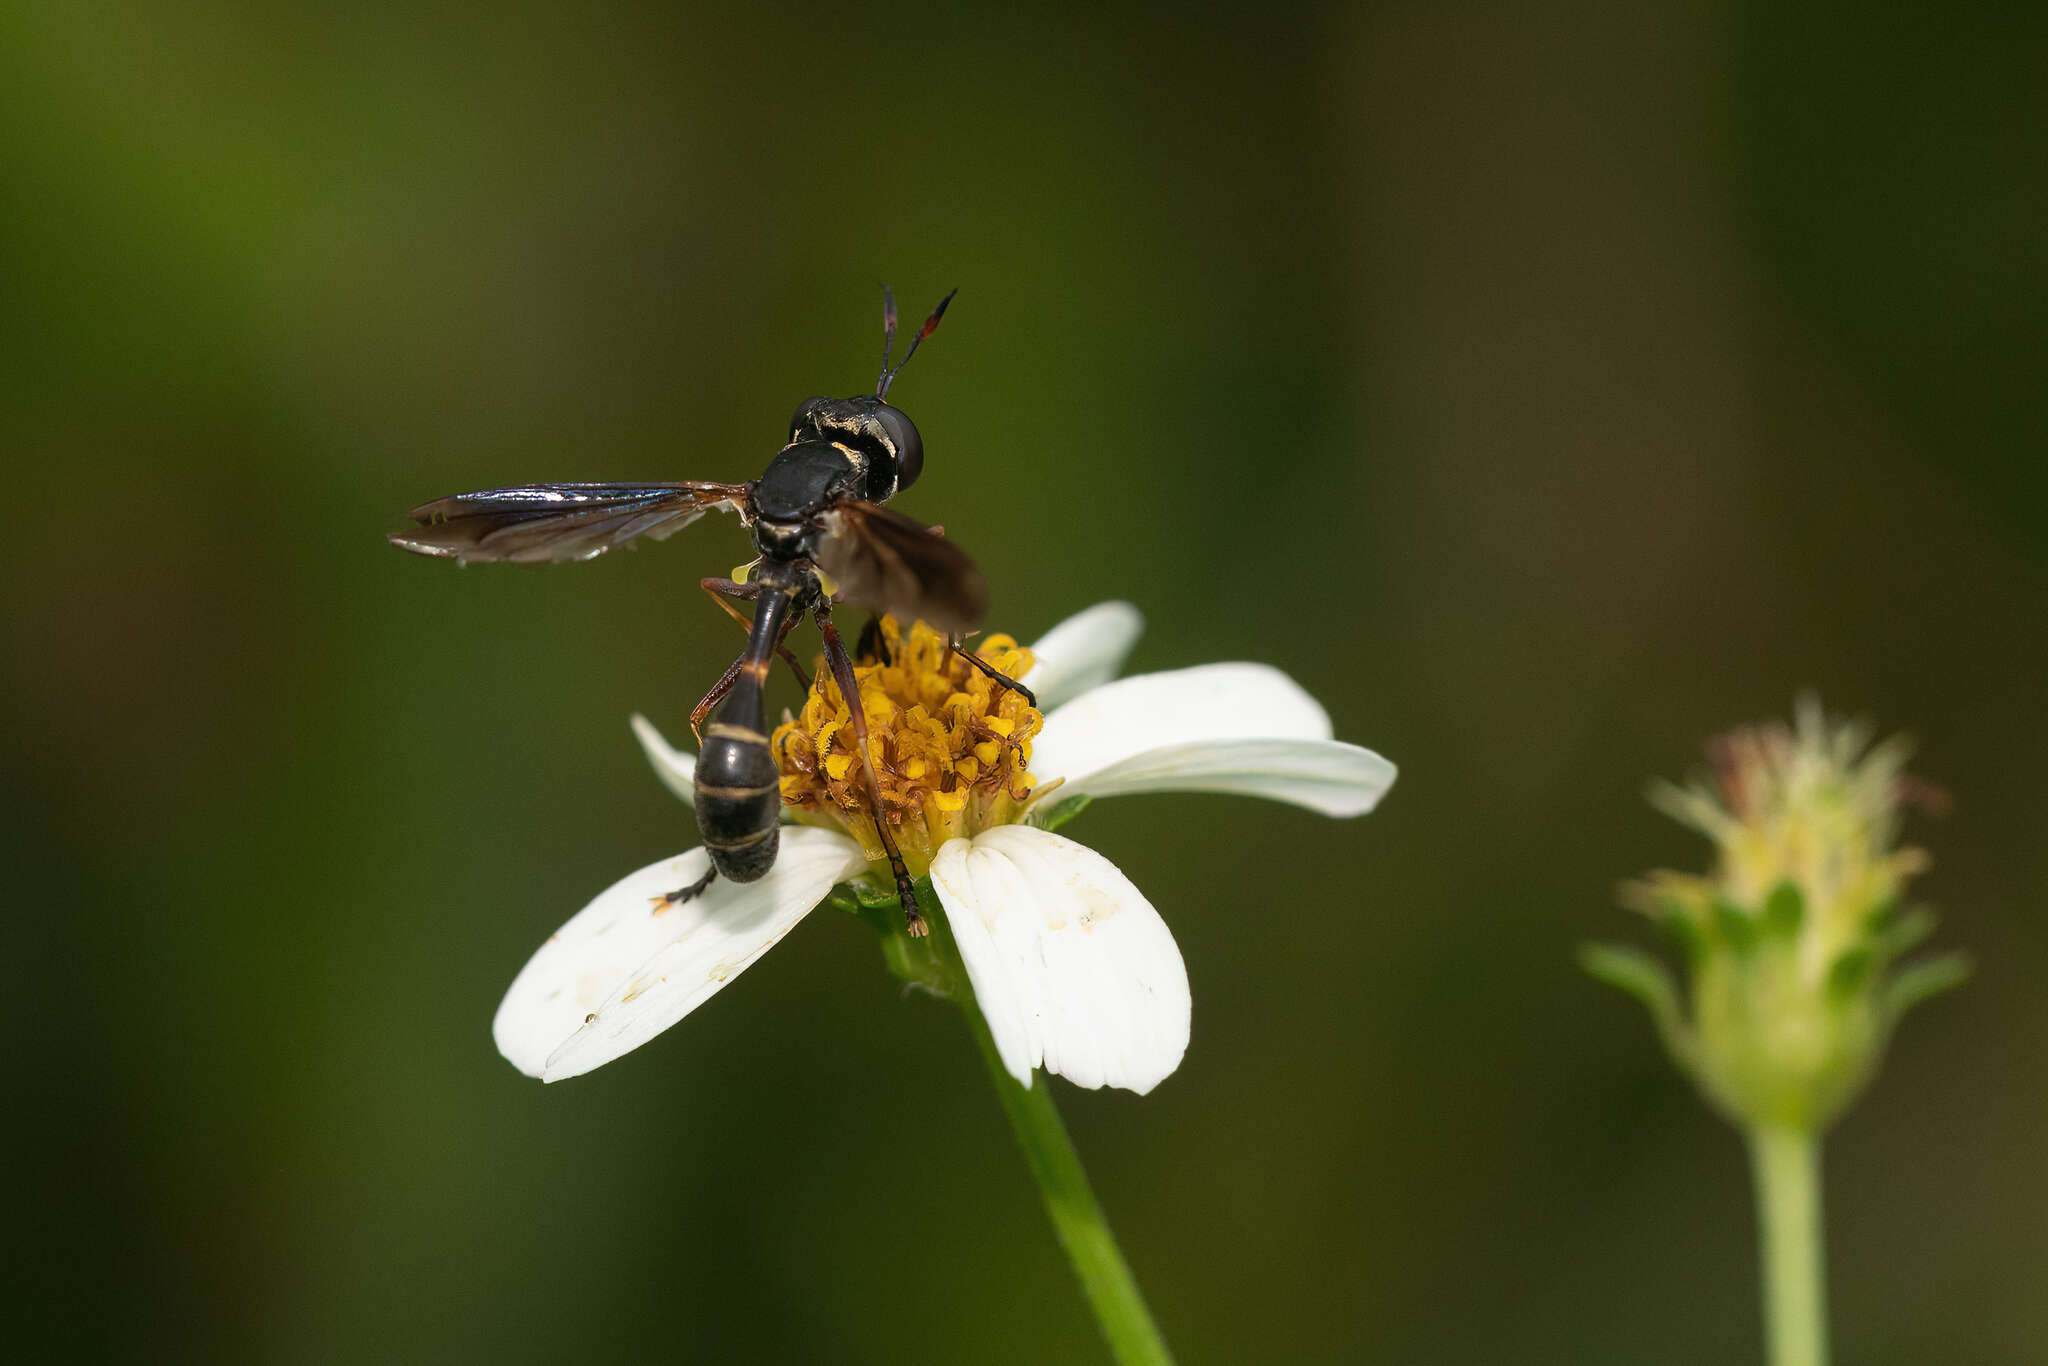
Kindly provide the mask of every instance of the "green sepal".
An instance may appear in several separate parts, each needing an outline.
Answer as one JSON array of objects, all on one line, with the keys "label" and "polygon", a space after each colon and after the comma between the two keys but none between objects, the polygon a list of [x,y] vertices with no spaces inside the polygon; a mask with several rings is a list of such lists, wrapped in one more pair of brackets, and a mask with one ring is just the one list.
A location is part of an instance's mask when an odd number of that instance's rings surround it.
[{"label": "green sepal", "polygon": [[[871,910],[885,907],[900,908],[900,899],[893,886],[885,888],[863,881],[845,885],[851,887],[858,906],[862,910]],[[929,891],[929,878],[918,880],[913,886],[914,892],[919,886]]]},{"label": "green sepal", "polygon": [[1596,942],[1581,946],[1577,961],[1589,975],[1637,999],[1649,1013],[1658,1036],[1674,1062],[1687,1073],[1692,1072],[1693,1040],[1683,1016],[1677,985],[1669,969],[1655,957],[1634,946],[1611,942]]},{"label": "green sepal", "polygon": [[1864,932],[1867,937],[1875,938],[1888,931],[1904,914],[1905,909],[1899,896],[1895,893],[1887,896],[1866,913],[1864,920]]},{"label": "green sepal", "polygon": [[[879,932],[886,935],[903,930],[905,923],[901,900],[893,885],[886,888],[878,888],[864,881],[842,885],[834,891],[850,890],[854,904],[850,908],[861,919]],[[921,911],[938,904],[928,876],[914,880],[912,887]]]},{"label": "green sepal", "polygon": [[1725,896],[1717,895],[1712,901],[1712,912],[1715,926],[1724,941],[1736,952],[1745,954],[1754,946],[1757,936],[1757,920],[1746,910]]},{"label": "green sepal", "polygon": [[1787,878],[1778,882],[1765,899],[1762,919],[1765,932],[1770,935],[1788,939],[1797,935],[1805,919],[1806,909],[1803,891],[1793,879]]},{"label": "green sepal", "polygon": [[892,888],[878,900],[868,899],[859,913],[862,920],[878,931],[884,959],[891,972],[909,988],[924,991],[944,999],[960,1002],[971,1000],[972,993],[948,922],[928,877],[915,880],[913,890],[928,932],[924,938],[912,938],[907,931],[901,905]]},{"label": "green sepal", "polygon": [[1894,1023],[1915,1005],[1962,984],[1971,974],[1973,965],[1968,955],[1960,951],[1952,951],[1903,966],[1883,986],[1883,1007],[1887,1019]]},{"label": "green sepal", "polygon": [[1661,913],[1653,922],[1690,963],[1697,963],[1706,947],[1706,938],[1690,907],[1673,899],[1665,899]]},{"label": "green sepal", "polygon": [[1653,902],[1658,919],[1681,919],[1689,921],[1692,919],[1692,902],[1684,898],[1666,893],[1656,896]]},{"label": "green sepal", "polygon": [[1033,816],[1033,822],[1047,831],[1054,831],[1080,814],[1093,800],[1088,794],[1078,794],[1056,802],[1042,814]]},{"label": "green sepal", "polygon": [[1899,914],[1887,916],[1877,922],[1872,932],[1865,937],[1884,962],[1894,961],[1912,950],[1933,934],[1938,922],[1938,916],[1930,907],[1918,906]]},{"label": "green sepal", "polygon": [[1868,945],[1857,945],[1843,952],[1829,968],[1826,989],[1830,1002],[1838,1007],[1848,1002],[1864,988],[1872,972],[1876,958]]}]

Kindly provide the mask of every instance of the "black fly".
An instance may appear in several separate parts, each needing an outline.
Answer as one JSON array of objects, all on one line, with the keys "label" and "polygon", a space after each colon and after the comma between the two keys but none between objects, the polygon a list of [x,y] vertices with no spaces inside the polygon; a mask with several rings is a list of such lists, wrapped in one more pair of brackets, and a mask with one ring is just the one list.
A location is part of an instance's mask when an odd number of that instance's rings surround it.
[{"label": "black fly", "polygon": [[[936,531],[882,505],[917,479],[923,464],[922,438],[906,413],[884,401],[896,376],[939,323],[953,294],[940,301],[893,368],[890,363],[897,320],[893,296],[884,288],[884,365],[873,395],[807,399],[791,419],[788,439],[757,480],[733,484],[694,482],[537,484],[454,495],[422,505],[409,513],[416,527],[389,535],[392,543],[418,553],[470,562],[545,563],[588,559],[635,538],[665,538],[712,510],[736,512],[751,532],[760,557],[746,582],[706,577],[701,586],[750,631],[746,649],[691,713],[702,746],[695,772],[695,808],[712,869],[698,883],[668,894],[671,904],[690,899],[719,874],[739,883],[761,878],[774,863],[778,847],[779,783],[766,729],[764,691],[771,660],[780,654],[808,689],[811,683],[784,643],[807,613],[819,624],[826,663],[849,710],[878,833],[887,851],[911,934],[927,932],[883,809],[852,660],[832,620],[831,603],[840,599],[907,622],[919,618],[955,640],[979,626],[986,609],[986,584],[973,562]],[[1030,692],[963,650],[961,657],[1030,699]],[[731,603],[754,602],[751,623]]]}]

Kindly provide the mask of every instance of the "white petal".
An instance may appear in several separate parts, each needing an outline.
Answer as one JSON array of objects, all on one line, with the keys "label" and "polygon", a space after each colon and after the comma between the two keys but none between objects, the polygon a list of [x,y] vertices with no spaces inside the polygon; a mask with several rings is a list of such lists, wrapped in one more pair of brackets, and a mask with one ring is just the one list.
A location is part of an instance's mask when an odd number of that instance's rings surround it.
[{"label": "white petal", "polygon": [[1300,806],[1333,817],[1352,817],[1372,811],[1398,775],[1395,765],[1373,751],[1341,742],[1285,740],[1209,741],[1152,749],[1097,770],[1048,794],[1053,803],[1074,795],[1100,797],[1145,792],[1200,792],[1253,796]]},{"label": "white petal", "polygon": [[697,760],[694,754],[674,749],[644,716],[634,713],[629,723],[661,782],[686,803],[694,807],[694,772]]},{"label": "white petal", "polygon": [[834,885],[866,866],[857,843],[834,832],[805,827],[783,828],[778,858],[767,876],[746,885],[715,879],[702,895],[680,906],[655,910],[651,899],[695,881],[709,865],[701,848],[641,869],[608,888],[553,935],[514,980],[493,1022],[493,1035],[502,1054],[523,1072],[547,1082],[579,1075],[634,1049],[677,1022],[777,942],[822,900]]},{"label": "white petal", "polygon": [[1370,811],[1394,780],[1396,767],[1372,751],[1332,740],[1328,713],[1296,683],[1275,668],[1253,663],[1225,663],[1126,678],[1096,689],[1049,714],[1033,746],[1031,768],[1042,784],[1065,779],[1049,796],[1054,802],[1076,795],[1105,796],[1146,791],[1193,791],[1235,793],[1289,802],[1339,817]]},{"label": "white petal", "polygon": [[1002,826],[940,848],[930,875],[1006,1070],[1028,1086],[1035,1065],[1089,1088],[1111,1085],[1145,1093],[1176,1069],[1189,1043],[1191,999],[1185,967],[1174,940],[1152,905],[1107,859],[1066,838],[1029,826]]},{"label": "white petal", "polygon": [[1030,647],[1035,661],[1024,682],[1031,688],[1042,710],[1052,708],[1112,679],[1142,632],[1144,620],[1136,608],[1127,602],[1111,601],[1095,605],[1061,622]]}]

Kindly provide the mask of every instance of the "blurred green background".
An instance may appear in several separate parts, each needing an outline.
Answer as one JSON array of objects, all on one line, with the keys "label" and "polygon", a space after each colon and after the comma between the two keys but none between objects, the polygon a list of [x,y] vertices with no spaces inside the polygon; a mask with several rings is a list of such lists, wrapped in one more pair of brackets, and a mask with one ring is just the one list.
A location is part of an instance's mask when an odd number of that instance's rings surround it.
[{"label": "blurred green background", "polygon": [[16,1188],[6,1336],[56,1360],[1037,1362],[1100,1359],[1100,1347],[957,1020],[896,990],[860,924],[823,913],[682,1027],[593,1077],[543,1090],[495,1056],[487,1022],[511,975],[557,922],[622,873],[696,842],[624,726],[641,709],[674,734],[739,637],[693,586],[748,554],[731,523],[577,568],[459,571],[392,552],[381,534],[425,497],[523,479],[751,476],[798,398],[872,383],[880,279],[914,312],[959,284],[948,325],[897,389],[930,453],[907,510],[942,522],[990,571],[997,627],[1029,637],[1090,601],[1127,596],[1150,618],[1134,669],[1253,657],[1286,667],[1404,775],[1382,811],[1356,824],[1220,797],[1109,801],[1070,829],[1127,869],[1174,926],[1197,999],[1187,1063],[1150,1098],[1060,1091],[1080,1148],[1183,1362],[1742,1363],[1759,1352],[1744,1154],[1663,1062],[1636,1007],[1578,974],[1576,942],[1639,930],[1611,901],[1617,879],[1706,852],[1640,801],[1646,777],[1683,774],[1707,733],[1786,710],[1799,688],[1922,737],[1920,770],[1956,794],[1923,887],[1980,976],[1909,1023],[1880,1082],[1829,1145],[1834,1306],[1843,1363],[2004,1363],[2048,1360],[2048,994],[2042,990],[2047,666],[2048,22],[2040,5],[1482,3],[1105,14],[533,5],[25,4],[0,7],[0,435],[11,489],[1,738],[9,775],[5,1089]]}]

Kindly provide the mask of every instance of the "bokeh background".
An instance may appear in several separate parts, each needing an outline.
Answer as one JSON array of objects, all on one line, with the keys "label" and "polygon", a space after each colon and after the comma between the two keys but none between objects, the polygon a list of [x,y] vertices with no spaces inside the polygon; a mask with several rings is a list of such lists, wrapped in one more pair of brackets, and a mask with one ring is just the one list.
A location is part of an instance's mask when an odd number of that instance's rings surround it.
[{"label": "bokeh background", "polygon": [[1355,824],[1219,797],[1110,801],[1073,827],[1147,888],[1181,940],[1197,996],[1193,1050],[1153,1097],[1060,1091],[1070,1126],[1183,1362],[1724,1363],[1757,1359],[1750,1198],[1741,1146],[1665,1066],[1636,1007],[1579,975],[1575,943],[1639,930],[1611,901],[1617,879],[1706,854],[1640,799],[1724,725],[1785,712],[1799,689],[1922,738],[1920,770],[1955,793],[1924,888],[1980,976],[1908,1023],[1880,1082],[1831,1141],[1828,1192],[1839,1359],[1866,1364],[2048,1361],[2048,931],[2048,751],[2048,439],[2048,12],[2037,5],[1462,3],[1128,13],[512,4],[29,3],[0,6],[0,443],[7,469],[5,1094],[14,1186],[6,1335],[25,1360],[1082,1362],[1102,1353],[957,1019],[897,991],[862,925],[824,913],[678,1030],[590,1078],[543,1090],[497,1059],[486,1026],[503,986],[555,923],[623,872],[695,843],[691,818],[649,776],[624,723],[642,709],[673,733],[739,638],[693,583],[746,557],[730,523],[580,567],[461,571],[392,552],[381,534],[424,497],[528,478],[748,477],[799,397],[871,383],[884,277],[913,315],[958,284],[948,323],[898,389],[931,454],[907,509],[942,522],[990,571],[998,626],[1026,637],[1110,595],[1147,611],[1136,669],[1245,656],[1288,668],[1404,774],[1382,811]]}]

